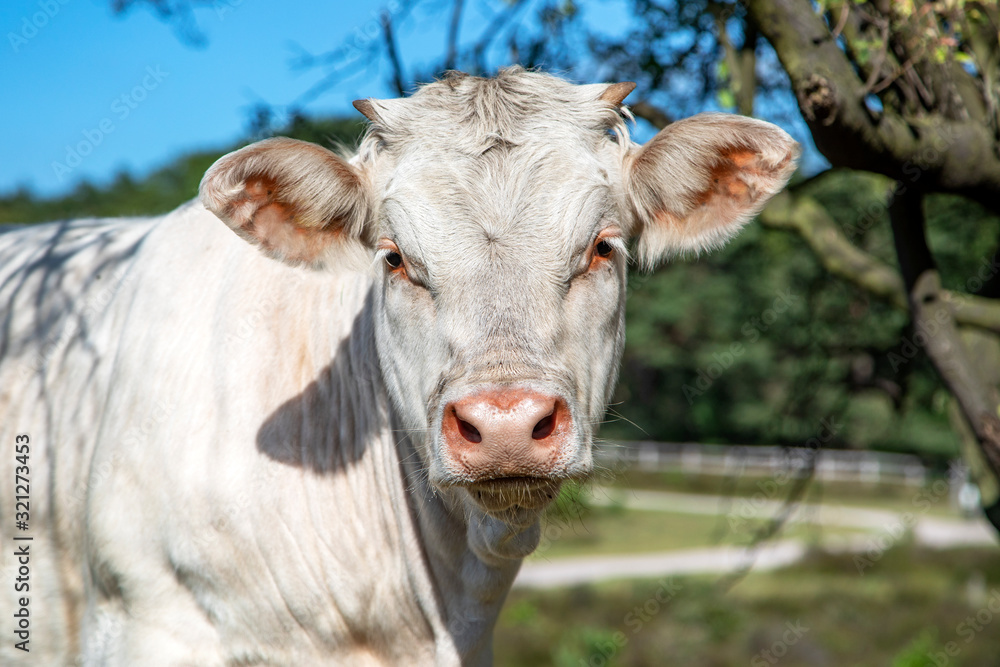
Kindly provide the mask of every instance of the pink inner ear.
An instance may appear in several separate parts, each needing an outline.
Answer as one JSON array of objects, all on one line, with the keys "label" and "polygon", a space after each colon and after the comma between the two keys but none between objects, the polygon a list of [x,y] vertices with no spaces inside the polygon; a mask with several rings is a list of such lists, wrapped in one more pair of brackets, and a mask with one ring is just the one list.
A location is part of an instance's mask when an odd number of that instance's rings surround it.
[{"label": "pink inner ear", "polygon": [[256,200],[270,200],[273,192],[274,182],[266,182],[261,179],[256,180],[250,180],[245,183],[245,194],[249,199]]},{"label": "pink inner ear", "polygon": [[720,158],[711,171],[711,188],[699,197],[699,203],[704,203],[717,197],[729,199],[733,205],[741,206],[751,205],[758,194],[753,184],[763,176],[759,168],[759,162],[756,154],[749,150],[735,148],[721,153]]},{"label": "pink inner ear", "polygon": [[732,223],[740,221],[755,207],[760,199],[770,195],[775,173],[781,171],[791,158],[787,158],[782,164],[769,168],[755,151],[740,147],[733,147],[719,152],[717,160],[707,173],[706,188],[689,200],[689,209],[676,211],[662,210],[655,212],[654,216],[657,223],[664,230],[670,229],[675,239],[687,239],[686,243],[698,244],[699,240],[715,236]]},{"label": "pink inner ear", "polygon": [[242,232],[250,237],[268,251],[279,253],[286,261],[312,263],[319,259],[326,247],[342,233],[336,224],[325,228],[301,219],[301,213],[293,206],[276,198],[277,184],[263,179],[253,179],[246,182],[242,195],[238,197],[234,205],[233,218],[239,222]]},{"label": "pink inner ear", "polygon": [[263,247],[271,251],[279,251],[287,261],[311,263],[319,259],[325,249],[342,234],[340,227],[334,226],[326,228],[300,226],[290,206],[279,202],[271,202],[260,208],[253,219],[251,234],[259,239]]}]

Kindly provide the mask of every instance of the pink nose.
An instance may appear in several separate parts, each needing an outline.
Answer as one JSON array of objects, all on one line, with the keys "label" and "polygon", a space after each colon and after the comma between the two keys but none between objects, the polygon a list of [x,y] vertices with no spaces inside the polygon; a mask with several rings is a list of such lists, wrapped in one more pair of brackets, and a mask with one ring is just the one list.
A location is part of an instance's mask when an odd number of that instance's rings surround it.
[{"label": "pink nose", "polygon": [[469,478],[476,482],[505,477],[547,477],[557,470],[571,431],[572,419],[564,400],[523,389],[490,390],[474,394],[447,405],[444,412],[442,431],[447,454]]}]

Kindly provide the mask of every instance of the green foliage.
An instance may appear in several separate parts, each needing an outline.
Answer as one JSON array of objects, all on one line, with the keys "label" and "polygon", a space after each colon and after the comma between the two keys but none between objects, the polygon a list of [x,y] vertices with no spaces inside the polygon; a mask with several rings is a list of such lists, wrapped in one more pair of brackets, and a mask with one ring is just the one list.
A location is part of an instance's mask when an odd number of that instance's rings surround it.
[{"label": "green foliage", "polygon": [[591,513],[592,509],[590,498],[581,482],[570,480],[562,484],[559,493],[554,502],[546,508],[546,516],[548,520],[566,524],[584,519]]},{"label": "green foliage", "polygon": [[736,106],[735,96],[732,90],[727,88],[720,88],[716,93],[716,100],[720,107],[732,110]]},{"label": "green foliage", "polygon": [[614,630],[606,628],[583,627],[571,631],[562,637],[553,651],[553,662],[556,667],[577,667],[582,664],[602,665],[610,667],[621,664],[616,658],[619,648],[616,642],[616,635]]},{"label": "green foliage", "polygon": [[201,178],[207,169],[225,151],[197,153],[181,158],[140,181],[123,172],[118,175],[112,183],[100,189],[87,182],[81,182],[69,195],[47,200],[39,200],[25,190],[20,190],[13,195],[0,199],[0,223],[29,223],[83,217],[113,217],[157,214],[167,212],[195,196]]},{"label": "green foliage", "polygon": [[697,610],[696,616],[692,618],[691,622],[705,628],[711,642],[722,642],[730,640],[740,629],[743,619],[731,606],[721,599],[701,606]]},{"label": "green foliage", "polygon": [[[622,377],[612,420],[601,434],[608,438],[747,443],[802,444],[824,431],[821,420],[832,419],[839,427],[829,445],[919,452],[935,460],[956,455],[957,440],[948,422],[946,393],[922,352],[913,357],[901,354],[905,339],[912,337],[907,315],[843,280],[830,276],[798,235],[751,224],[729,247],[712,255],[671,263],[651,275],[632,275],[629,294],[627,341]],[[964,290],[978,286],[972,278],[990,256],[1000,232],[1000,220],[964,198],[932,195],[928,203],[928,235],[947,287]],[[862,173],[837,170],[809,184],[808,193],[823,204],[854,242],[892,267],[896,261],[885,203],[889,179]]]},{"label": "green foliage", "polygon": [[[556,664],[556,650],[577,661],[569,664],[578,667],[588,655],[585,632],[593,649],[607,649],[609,639],[619,646],[606,664],[593,655],[594,663],[638,667],[658,667],[664,665],[726,665],[773,664],[783,667],[811,667],[817,665],[849,665],[911,667],[927,664],[928,652],[938,657],[951,640],[958,643],[962,651],[947,664],[960,667],[996,665],[1000,647],[1000,634],[994,631],[997,617],[969,642],[958,626],[984,608],[984,601],[968,597],[968,581],[978,577],[987,592],[1000,587],[1000,564],[995,548],[926,550],[907,543],[888,550],[876,566],[859,575],[851,554],[812,553],[800,564],[774,572],[754,572],[727,593],[718,587],[718,576],[672,578],[680,590],[669,602],[643,616],[642,609],[661,584],[656,581],[635,580],[551,590],[513,589],[500,618],[493,643],[497,667],[538,667]],[[510,613],[527,601],[538,612],[531,625],[515,622]],[[787,643],[789,625],[805,631]],[[777,645],[783,654],[779,661],[773,661]]]},{"label": "green foliage", "polygon": [[936,629],[932,628],[924,631],[917,637],[893,659],[892,667],[936,667],[936,663],[932,659],[930,655],[933,651],[939,651],[938,644],[936,640]]},{"label": "green foliage", "polygon": [[521,600],[508,606],[506,610],[506,615],[512,625],[530,626],[537,619],[538,613],[537,606],[529,600]]}]

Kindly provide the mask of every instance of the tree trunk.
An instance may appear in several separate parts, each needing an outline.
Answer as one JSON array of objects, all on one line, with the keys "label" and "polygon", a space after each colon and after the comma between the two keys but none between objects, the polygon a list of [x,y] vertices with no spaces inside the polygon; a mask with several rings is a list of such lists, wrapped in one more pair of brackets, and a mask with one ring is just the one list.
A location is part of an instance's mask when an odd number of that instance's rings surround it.
[{"label": "tree trunk", "polygon": [[[913,345],[923,347],[946,386],[956,398],[963,415],[974,434],[989,473],[995,478],[1000,476],[1000,406],[996,389],[985,382],[963,344],[952,309],[942,296],[940,277],[926,242],[923,206],[924,192],[912,187],[894,198],[889,210],[897,256],[908,296],[913,326]],[[1000,506],[995,498],[984,498],[984,510],[988,518],[1000,532]]]}]

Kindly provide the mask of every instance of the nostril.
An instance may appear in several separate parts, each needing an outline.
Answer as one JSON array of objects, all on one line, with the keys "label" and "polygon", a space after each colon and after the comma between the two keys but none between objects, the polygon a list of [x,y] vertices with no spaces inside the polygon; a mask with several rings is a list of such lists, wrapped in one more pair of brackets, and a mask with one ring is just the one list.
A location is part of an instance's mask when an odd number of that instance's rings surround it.
[{"label": "nostril", "polygon": [[473,443],[481,443],[482,437],[478,429],[468,422],[456,416],[456,419],[459,432],[464,439]]},{"label": "nostril", "polygon": [[534,427],[532,433],[532,438],[536,440],[543,440],[551,435],[555,427],[555,410],[553,413],[541,419]]}]

